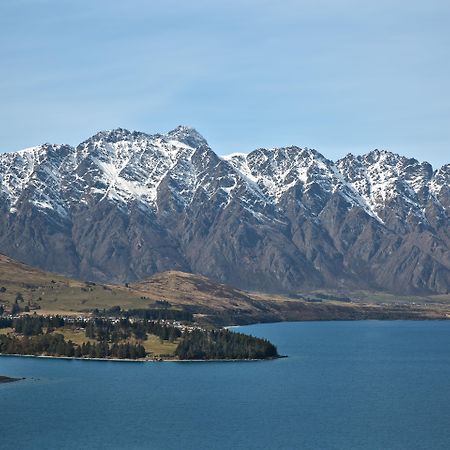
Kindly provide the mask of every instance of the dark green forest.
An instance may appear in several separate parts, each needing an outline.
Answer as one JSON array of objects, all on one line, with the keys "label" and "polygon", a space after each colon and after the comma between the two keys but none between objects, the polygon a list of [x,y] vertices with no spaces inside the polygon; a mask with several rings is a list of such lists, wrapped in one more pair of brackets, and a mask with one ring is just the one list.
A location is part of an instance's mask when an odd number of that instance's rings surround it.
[{"label": "dark green forest", "polygon": [[31,337],[25,336],[21,338],[0,335],[0,353],[7,354],[34,355],[41,355],[67,357],[105,358],[134,359],[144,358],[146,354],[144,347],[140,344],[132,344],[128,343],[122,344],[110,344],[104,341],[96,343],[88,343],[80,345],[76,345],[71,341],[66,341],[62,334],[55,333],[32,336]]},{"label": "dark green forest", "polygon": [[278,357],[278,353],[276,347],[267,340],[258,338],[240,333],[231,332],[227,330],[195,330],[184,335],[176,350],[176,355],[181,359],[265,359]]},{"label": "dark green forest", "polygon": [[180,329],[170,325],[164,324],[159,321],[147,321],[143,320],[135,322],[131,322],[127,319],[123,319],[113,322],[107,319],[96,318],[84,324],[86,337],[102,341],[119,342],[133,337],[139,340],[143,340],[147,339],[149,333],[157,336],[161,339],[173,342],[183,334]]}]

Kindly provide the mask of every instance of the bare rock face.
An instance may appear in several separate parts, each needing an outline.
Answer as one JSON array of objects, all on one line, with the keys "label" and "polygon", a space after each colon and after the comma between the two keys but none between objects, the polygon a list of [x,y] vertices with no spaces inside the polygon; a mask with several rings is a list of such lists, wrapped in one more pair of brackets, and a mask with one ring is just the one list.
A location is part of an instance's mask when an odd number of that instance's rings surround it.
[{"label": "bare rock face", "polygon": [[305,288],[327,287],[374,288],[400,293],[447,293],[450,285],[450,165],[435,170],[428,164],[378,149],[362,156],[349,155],[334,163],[314,150],[295,147],[256,150],[248,154],[236,154],[221,158],[214,153],[200,134],[191,128],[181,126],[166,134],[151,135],[120,129],[98,133],[76,147],[48,144],[14,153],[0,154],[0,252],[40,268],[84,279],[118,282],[138,280],[161,271],[176,270],[197,273],[241,288],[273,292],[295,292]]}]

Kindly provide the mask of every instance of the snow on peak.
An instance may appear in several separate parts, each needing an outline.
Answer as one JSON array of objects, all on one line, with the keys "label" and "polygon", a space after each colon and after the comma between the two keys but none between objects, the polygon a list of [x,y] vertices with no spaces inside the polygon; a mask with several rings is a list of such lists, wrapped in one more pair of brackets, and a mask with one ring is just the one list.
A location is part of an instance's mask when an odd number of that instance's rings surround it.
[{"label": "snow on peak", "polygon": [[450,191],[450,164],[447,164],[435,171],[432,182],[430,184],[430,190],[434,195],[438,195],[444,191]]},{"label": "snow on peak", "polygon": [[170,131],[165,135],[168,139],[180,142],[185,144],[193,148],[197,148],[206,145],[208,145],[206,140],[198,131],[191,127],[187,126],[180,125],[174,129]]},{"label": "snow on peak", "polygon": [[44,144],[43,145],[26,149],[19,152],[0,154],[0,194],[8,201],[11,212],[15,212],[23,197],[27,197],[30,202],[41,208],[55,210],[60,216],[67,213],[58,193],[61,189],[63,170],[69,170],[73,169],[74,148],[66,145]]},{"label": "snow on peak", "polygon": [[126,205],[131,201],[136,201],[148,207],[154,208],[157,196],[157,188],[170,169],[175,166],[179,158],[187,158],[193,153],[194,149],[182,142],[174,136],[160,135],[151,135],[119,129],[112,132],[102,132],[81,144],[77,149],[78,153],[77,158],[79,162],[77,170],[78,190],[83,193],[82,201],[88,203],[91,196],[95,201],[99,201],[107,197]]},{"label": "snow on peak", "polygon": [[189,159],[195,149],[185,143],[189,136],[199,139],[195,131],[180,127],[169,135],[150,135],[120,128],[97,133],[74,148],[47,144],[13,153],[0,154],[0,195],[7,200],[11,209],[16,209],[16,204],[27,190],[32,190],[32,202],[41,210],[55,210],[63,215],[70,205],[96,203],[108,197],[126,207],[131,202],[135,201],[147,207],[154,208],[159,184],[180,158]]},{"label": "snow on peak", "polygon": [[433,170],[430,164],[425,162],[420,162],[413,158],[409,158],[384,150],[374,150],[366,154],[357,156],[350,154],[335,163],[345,179],[363,198],[373,212],[378,215],[382,213],[388,203],[392,201],[401,201],[404,209],[424,218],[424,214],[422,205],[423,201],[422,197],[425,195],[433,175]]},{"label": "snow on peak", "polygon": [[245,178],[256,184],[263,194],[277,203],[286,191],[295,185],[301,183],[306,189],[312,182],[329,183],[334,179],[334,173],[332,167],[333,163],[314,150],[306,148],[303,149],[295,146],[281,148],[265,149],[258,149],[248,154],[239,153],[230,155],[224,159],[231,163]]},{"label": "snow on peak", "polygon": [[16,209],[24,195],[40,209],[57,211],[61,216],[67,213],[72,205],[89,205],[108,199],[116,202],[125,208],[136,202],[146,208],[157,210],[158,189],[165,178],[174,196],[186,207],[199,188],[211,198],[217,194],[222,199],[221,203],[225,208],[235,195],[249,209],[260,212],[266,207],[278,207],[286,194],[296,187],[295,192],[325,192],[324,200],[337,191],[353,205],[360,207],[381,221],[385,207],[391,200],[400,201],[405,208],[417,215],[421,215],[428,195],[434,195],[436,199],[447,189],[450,181],[449,164],[434,172],[431,165],[384,150],[374,150],[364,155],[356,156],[350,154],[334,163],[315,150],[293,146],[269,149],[261,148],[248,153],[235,153],[219,158],[212,151],[203,137],[193,127],[179,126],[165,134],[148,134],[121,128],[97,133],[74,148],[69,146],[44,144],[17,152],[0,154],[0,198],[6,201],[11,210]]}]

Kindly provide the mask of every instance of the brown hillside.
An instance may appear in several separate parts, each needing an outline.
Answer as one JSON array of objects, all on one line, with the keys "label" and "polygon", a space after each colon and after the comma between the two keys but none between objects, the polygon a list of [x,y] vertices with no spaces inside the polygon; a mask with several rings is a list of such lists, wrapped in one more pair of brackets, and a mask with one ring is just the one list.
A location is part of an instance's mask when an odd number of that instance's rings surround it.
[{"label": "brown hillside", "polygon": [[170,271],[157,274],[146,280],[125,286],[100,284],[75,280],[56,274],[38,270],[0,254],[0,303],[8,308],[19,298],[18,303],[23,308],[28,305],[32,310],[42,314],[51,313],[74,313],[79,312],[90,313],[95,307],[100,309],[120,306],[125,309],[136,308],[153,308],[157,306],[156,301],[164,300],[170,303],[170,307],[181,308],[190,311],[201,321],[224,325],[286,320],[327,320],[381,318],[444,318],[450,313],[446,299],[439,303],[416,305],[409,300],[409,304],[387,303],[365,303],[313,300],[306,295],[303,299],[248,292],[215,282],[204,276],[175,271]]}]

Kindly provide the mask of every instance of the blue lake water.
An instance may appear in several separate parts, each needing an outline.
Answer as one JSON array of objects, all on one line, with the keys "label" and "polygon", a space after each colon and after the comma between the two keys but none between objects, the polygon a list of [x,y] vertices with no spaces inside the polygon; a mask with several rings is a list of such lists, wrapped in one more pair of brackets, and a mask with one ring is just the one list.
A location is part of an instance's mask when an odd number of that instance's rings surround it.
[{"label": "blue lake water", "polygon": [[365,321],[361,322],[324,322],[268,324],[242,327],[241,331],[270,339],[289,358],[266,362],[188,363],[141,363],[74,361],[11,357],[0,357],[0,374],[28,378],[20,382],[0,385],[0,449],[102,449],[113,448],[136,449],[320,449],[450,449],[450,322]]}]

